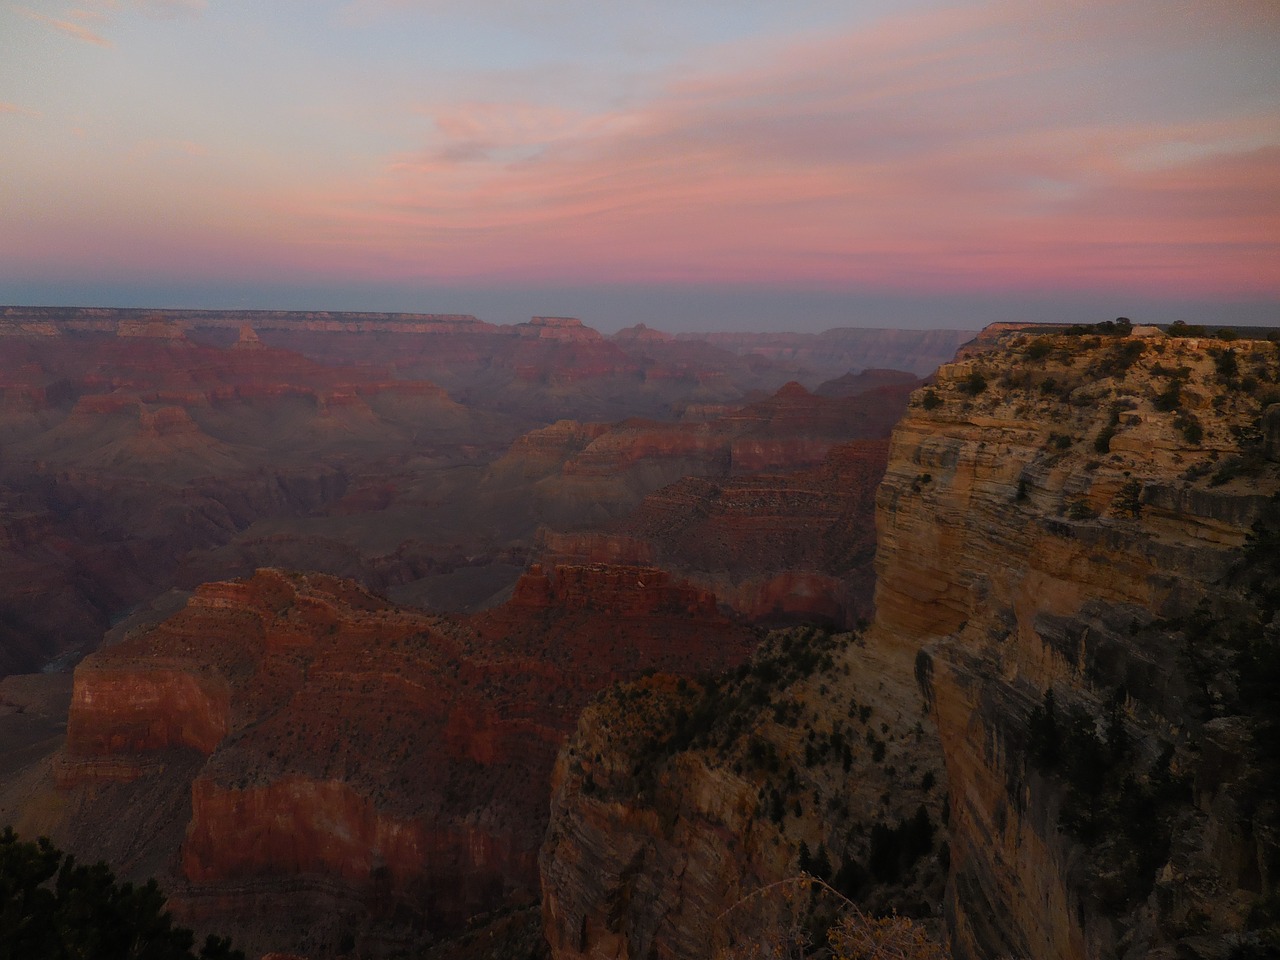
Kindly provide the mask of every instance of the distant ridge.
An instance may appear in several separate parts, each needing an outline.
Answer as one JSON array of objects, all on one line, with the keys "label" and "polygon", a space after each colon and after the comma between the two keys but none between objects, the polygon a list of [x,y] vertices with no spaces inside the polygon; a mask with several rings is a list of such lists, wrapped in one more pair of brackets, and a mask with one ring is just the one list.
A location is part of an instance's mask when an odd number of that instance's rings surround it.
[{"label": "distant ridge", "polygon": [[237,328],[247,326],[253,329],[374,330],[409,332],[498,332],[501,328],[468,314],[427,314],[388,312],[166,309],[141,308],[20,306],[0,306],[0,320],[8,324],[51,323],[65,330],[112,332],[122,323],[159,322],[178,323],[190,328]]}]

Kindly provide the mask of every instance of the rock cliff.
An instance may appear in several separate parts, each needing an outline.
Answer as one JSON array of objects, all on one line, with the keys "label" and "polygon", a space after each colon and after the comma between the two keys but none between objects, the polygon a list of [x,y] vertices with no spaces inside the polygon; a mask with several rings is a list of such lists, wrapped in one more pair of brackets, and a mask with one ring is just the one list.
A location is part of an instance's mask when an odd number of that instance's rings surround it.
[{"label": "rock cliff", "polygon": [[[848,823],[883,839],[920,803],[931,824],[946,819],[948,847],[931,862],[946,870],[946,932],[958,957],[1262,956],[1276,935],[1277,822],[1274,688],[1280,680],[1276,611],[1280,603],[1280,471],[1271,437],[1279,410],[1280,357],[1274,343],[1094,334],[1087,330],[1039,334],[998,331],[918,392],[894,436],[877,503],[876,615],[863,640],[826,651],[831,666],[797,695],[766,668],[759,709],[717,736],[689,726],[703,694],[633,687],[612,694],[589,709],[557,763],[552,819],[541,860],[547,937],[556,957],[707,957],[715,945],[706,935],[744,893],[801,866],[772,828],[772,792],[799,783],[820,809],[797,808],[793,835],[825,844],[824,869],[881,862]],[[884,718],[883,745],[824,776],[821,751],[864,708]],[[853,898],[874,910],[894,906],[927,917],[926,904],[896,888],[849,885]],[[898,797],[935,766],[948,797],[942,812],[919,793]],[[866,785],[885,774],[886,754],[892,761],[878,833]],[[793,700],[804,704],[810,734],[793,740],[782,734]],[[631,740],[648,721],[658,726],[656,755]],[[931,890],[926,867],[914,890]],[[802,766],[786,767],[807,742]]]},{"label": "rock cliff", "polygon": [[647,495],[630,515],[600,530],[578,533],[546,531],[543,535],[543,558],[561,562],[636,562],[662,567],[713,592],[721,602],[753,620],[768,623],[814,621],[847,628],[869,617],[873,578],[875,490],[883,474],[888,450],[887,441],[865,440],[832,446],[819,466],[793,472],[729,477],[688,477]]},{"label": "rock cliff", "polygon": [[[1265,912],[1246,915],[1274,891],[1275,836],[1256,793],[1257,759],[1247,745],[1257,714],[1236,689],[1239,658],[1202,620],[1271,617],[1248,597],[1240,567],[1250,537],[1264,536],[1280,474],[1263,449],[1259,428],[1263,407],[1274,398],[1280,359],[1273,343],[1084,336],[1008,334],[962,363],[944,366],[895,431],[888,472],[878,495],[877,619],[869,641],[897,658],[899,672],[914,668],[938,726],[951,784],[952,873],[949,896],[954,943],[960,955],[1100,956],[1223,955],[1242,928],[1265,922]],[[1265,565],[1255,549],[1248,564]]]},{"label": "rock cliff", "polygon": [[691,477],[708,478],[745,477],[752,474],[791,475],[810,467],[826,469],[858,459],[846,451],[828,460],[834,449],[855,440],[886,439],[916,381],[909,377],[905,383],[877,387],[839,398],[819,397],[793,381],[766,399],[723,411],[702,421],[665,422],[634,417],[614,424],[581,424],[566,420],[525,436],[492,466],[487,483],[498,485],[533,481],[542,521],[554,530],[579,532],[630,513],[648,493]]},{"label": "rock cliff", "polygon": [[554,957],[620,960],[698,958],[776,934],[761,924],[776,903],[744,902],[758,891],[807,870],[877,912],[900,911],[939,929],[946,863],[944,795],[939,747],[908,688],[888,697],[880,662],[857,636],[796,628],[771,634],[749,663],[730,675],[691,682],[658,676],[609,691],[584,712],[576,734],[562,750],[553,773],[551,821],[540,859],[545,932]]},{"label": "rock cliff", "polygon": [[[447,618],[393,606],[348,580],[263,570],[248,580],[202,585],[177,614],[99,651],[77,667],[65,750],[55,766],[64,806],[76,810],[97,797],[96,827],[68,823],[85,855],[111,844],[113,805],[132,811],[169,803],[184,788],[190,803],[170,908],[192,925],[244,930],[236,937],[252,947],[330,951],[343,936],[354,935],[375,952],[389,930],[408,943],[454,928],[476,913],[536,897],[536,853],[547,822],[547,783],[557,749],[586,699],[602,687],[653,669],[688,672],[737,664],[745,655],[752,637],[718,614],[714,597],[648,568],[591,566],[528,571],[509,604],[467,619]],[[155,831],[136,840],[136,860],[174,864],[173,831]],[[297,922],[267,924],[270,905],[297,917]]]}]

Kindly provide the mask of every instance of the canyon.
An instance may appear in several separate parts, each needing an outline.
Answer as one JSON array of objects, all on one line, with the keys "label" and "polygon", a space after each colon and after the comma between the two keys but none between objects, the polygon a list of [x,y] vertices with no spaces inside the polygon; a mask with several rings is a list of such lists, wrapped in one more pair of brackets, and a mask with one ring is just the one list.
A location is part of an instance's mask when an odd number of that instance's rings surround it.
[{"label": "canyon", "polygon": [[[355,942],[363,952],[387,956],[460,929],[474,914],[526,905],[535,898],[555,753],[596,691],[655,670],[691,676],[740,664],[759,638],[752,624],[812,618],[845,624],[868,612],[872,492],[884,468],[887,436],[918,380],[913,374],[849,364],[829,389],[820,365],[731,352],[638,327],[607,339],[575,319],[538,317],[511,330],[467,318],[5,309],[0,367],[0,480],[6,571],[0,725],[6,744],[0,816],[26,834],[49,834],[82,859],[103,858],[124,879],[161,878],[176,918],[199,931],[232,932],[243,947],[329,956]],[[708,510],[718,548],[663,534]],[[596,537],[601,543],[651,542],[644,551],[568,549]],[[900,351],[911,339],[881,334]]]},{"label": "canyon", "polygon": [[763,944],[794,946],[859,911],[898,920],[957,957],[1265,957],[1280,933],[1274,700],[1280,563],[1280,354],[1274,341],[1174,335],[1146,327],[994,325],[972,340],[889,332],[673,337],[641,325],[607,338],[573,318],[543,317],[505,328],[464,316],[5,310],[0,378],[0,552],[11,570],[0,620],[0,818],[135,879],[161,877],[176,917],[200,931],[230,932],[254,953],[397,955],[607,958],[748,957]]},{"label": "canyon", "polygon": [[98,651],[76,669],[65,737],[44,783],[35,778],[29,788],[58,796],[73,816],[44,826],[84,856],[109,858],[129,877],[135,864],[160,868],[176,918],[198,929],[234,928],[242,946],[329,954],[345,938],[382,945],[458,930],[471,915],[536,899],[536,859],[548,816],[545,788],[558,746],[593,692],[646,671],[723,670],[739,663],[754,644],[754,633],[719,614],[713,597],[649,567],[562,567],[547,571],[533,565],[505,604],[463,619],[394,606],[347,579],[262,569],[248,579],[201,585],[175,614]]},{"label": "canyon", "polygon": [[[113,310],[7,307],[0,317],[0,556],[9,575],[0,586],[0,673],[20,673],[85,655],[114,623],[203,582],[249,575],[257,567],[301,568],[355,578],[400,602],[464,611],[502,600],[537,549],[539,529],[580,530],[622,517],[651,491],[679,478],[814,464],[836,440],[886,436],[908,391],[891,385],[875,398],[818,399],[834,416],[787,423],[784,400],[754,408],[797,375],[820,387],[822,370],[633,329],[608,339],[575,319],[540,317],[506,328],[463,316]],[[598,447],[574,442],[544,460],[564,430],[598,434]],[[860,415],[867,427],[844,437],[840,424]],[[894,350],[908,349],[912,337],[882,334]],[[869,335],[869,365],[885,353]]]},{"label": "canyon", "polygon": [[[589,708],[556,764],[551,825],[541,861],[545,929],[554,958],[753,956],[733,952],[738,924],[763,904],[750,898],[808,870],[868,910],[911,916],[960,957],[1266,957],[1277,933],[1274,703],[1280,462],[1280,355],[1274,342],[1061,332],[1031,333],[993,330],[917,394],[894,432],[886,475],[878,490],[875,616],[866,630],[828,640],[821,661],[798,670],[794,648],[762,648],[726,689],[643,681],[615,691]],[[777,926],[747,937],[785,944]]]}]

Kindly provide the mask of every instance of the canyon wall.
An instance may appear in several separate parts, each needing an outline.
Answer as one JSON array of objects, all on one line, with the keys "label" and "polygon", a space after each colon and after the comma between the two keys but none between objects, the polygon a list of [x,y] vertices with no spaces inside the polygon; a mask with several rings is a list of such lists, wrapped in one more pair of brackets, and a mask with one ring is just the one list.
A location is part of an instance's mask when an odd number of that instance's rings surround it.
[{"label": "canyon wall", "polygon": [[[1019,955],[1062,958],[1159,955],[1171,949],[1221,956],[1208,946],[1247,927],[1249,908],[1274,888],[1275,839],[1253,815],[1247,708],[1216,686],[1229,684],[1233,664],[1192,621],[1241,608],[1241,553],[1280,487],[1280,475],[1258,432],[1280,368],[1275,344],[1184,339],[1011,334],[961,363],[944,366],[895,431],[888,472],[878,495],[877,619],[869,640],[896,658],[900,672],[914,669],[938,726],[952,787],[950,911],[955,950],[962,956]],[[1196,657],[1218,657],[1215,680],[1197,676]]]},{"label": "canyon wall", "polygon": [[[855,865],[841,890],[870,912],[893,909],[931,924],[929,864],[946,871],[945,924],[932,928],[961,957],[1262,956],[1276,933],[1277,829],[1274,692],[1279,676],[1274,619],[1280,590],[1280,469],[1273,435],[1280,411],[1280,356],[1274,343],[1056,332],[994,334],[918,392],[894,435],[877,503],[876,613],[867,634],[825,652],[830,662],[800,689],[767,667],[751,695],[763,707],[712,735],[688,729],[705,695],[676,694],[650,709],[654,694],[630,687],[589,709],[557,763],[552,818],[541,862],[547,935],[557,958],[710,957],[718,945],[693,931],[720,929],[750,891],[776,883],[803,867],[795,837],[806,838],[810,873]],[[932,826],[945,822],[946,853],[932,846],[894,886],[882,874],[886,830],[903,842],[916,802]],[[824,775],[821,750],[865,709],[882,720],[881,746]],[[781,810],[792,840],[771,833],[772,796],[799,785],[821,806]],[[940,811],[914,777],[945,767],[946,802]],[[783,735],[798,688],[809,728],[798,741]],[[656,724],[657,756],[630,743],[634,727]],[[886,811],[866,802],[865,790],[887,774]],[[813,870],[815,841],[825,844],[824,870]]]},{"label": "canyon wall", "polygon": [[542,558],[558,562],[633,562],[663,567],[715,593],[720,601],[751,620],[768,624],[808,621],[848,628],[869,617],[873,580],[875,490],[883,474],[889,445],[884,440],[861,440],[830,447],[820,465],[792,472],[726,477],[687,477],[648,494],[629,515],[600,529],[584,532],[543,531]]},{"label": "canyon wall", "polygon": [[586,700],[600,688],[656,669],[686,673],[730,667],[743,659],[755,638],[719,614],[714,596],[649,567],[592,565],[528,570],[509,603],[469,618],[443,617],[394,606],[349,580],[265,569],[244,580],[202,585],[176,614],[100,649],[77,667],[65,747],[53,765],[65,819],[52,832],[74,842],[80,857],[110,856],[127,877],[133,866],[162,864],[174,914],[197,929],[226,929],[250,949],[296,949],[328,956],[343,937],[354,937],[370,955],[456,929],[477,913],[536,899],[536,853],[545,830],[550,773],[557,750]]},{"label": "canyon wall", "polygon": [[[833,445],[859,436],[886,437],[911,387],[906,375],[845,378],[827,399],[787,382],[801,376],[810,384],[874,362],[875,356],[773,360],[647,332],[609,339],[573,318],[538,317],[525,324],[498,327],[466,316],[249,311],[184,311],[2,307],[0,319],[0,568],[0,675],[68,663],[94,648],[108,626],[171,589],[246,575],[263,566],[322,571],[357,579],[401,602],[467,611],[501,600],[526,564],[538,526],[577,532],[621,517],[651,491],[689,476],[785,471],[820,463]],[[777,596],[803,597],[818,581],[772,582],[733,586],[743,605],[768,606]]]}]

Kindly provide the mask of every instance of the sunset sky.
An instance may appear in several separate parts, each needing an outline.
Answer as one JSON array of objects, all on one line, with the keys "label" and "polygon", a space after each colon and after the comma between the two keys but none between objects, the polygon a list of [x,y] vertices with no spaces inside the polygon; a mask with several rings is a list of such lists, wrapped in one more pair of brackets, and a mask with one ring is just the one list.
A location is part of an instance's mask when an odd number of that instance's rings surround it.
[{"label": "sunset sky", "polygon": [[543,313],[576,315],[604,331],[642,321],[661,328],[821,329],[833,326],[967,326],[1000,319],[1280,322],[1280,3],[1275,0],[1068,0],[942,3],[876,0],[605,0],[32,0],[0,3],[0,303],[466,312],[504,323]]}]

